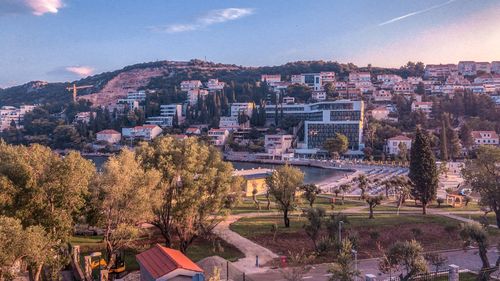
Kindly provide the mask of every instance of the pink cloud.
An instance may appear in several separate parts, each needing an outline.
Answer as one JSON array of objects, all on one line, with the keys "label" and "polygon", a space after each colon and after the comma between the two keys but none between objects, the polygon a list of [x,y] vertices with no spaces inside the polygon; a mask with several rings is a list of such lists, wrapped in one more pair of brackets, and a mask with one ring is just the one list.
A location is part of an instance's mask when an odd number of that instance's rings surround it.
[{"label": "pink cloud", "polygon": [[86,77],[92,75],[94,72],[94,68],[87,66],[71,66],[64,69],[69,72],[75,74],[81,77]]},{"label": "pink cloud", "polygon": [[31,8],[33,14],[39,16],[40,16],[46,13],[57,13],[59,9],[63,7],[63,3],[62,0],[26,0],[26,5],[30,8]]}]

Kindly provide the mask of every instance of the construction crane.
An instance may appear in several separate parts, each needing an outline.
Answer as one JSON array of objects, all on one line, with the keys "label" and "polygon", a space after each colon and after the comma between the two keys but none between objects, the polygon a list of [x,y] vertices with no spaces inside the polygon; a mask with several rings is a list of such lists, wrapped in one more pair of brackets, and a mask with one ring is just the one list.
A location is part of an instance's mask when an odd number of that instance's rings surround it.
[{"label": "construction crane", "polygon": [[89,88],[93,87],[93,85],[90,85],[76,86],[76,84],[71,85],[73,86],[67,87],[68,92],[69,91],[72,91],[73,101],[74,102],[76,103],[77,91],[77,90]]}]

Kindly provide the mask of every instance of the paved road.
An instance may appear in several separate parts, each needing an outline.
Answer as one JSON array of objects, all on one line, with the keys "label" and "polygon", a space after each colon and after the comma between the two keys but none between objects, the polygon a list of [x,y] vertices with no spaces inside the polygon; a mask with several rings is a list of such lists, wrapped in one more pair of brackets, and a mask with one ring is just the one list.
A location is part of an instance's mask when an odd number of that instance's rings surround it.
[{"label": "paved road", "polygon": [[[443,269],[447,269],[448,264],[454,264],[460,266],[461,269],[477,270],[481,268],[481,262],[476,249],[470,249],[466,251],[462,250],[449,251],[441,252],[441,254],[447,258],[447,265]],[[378,259],[367,259],[358,261],[358,267],[363,277],[366,274],[375,274],[379,280],[389,279],[388,275],[380,273],[378,269]],[[313,269],[304,276],[303,280],[327,281],[330,275],[328,272],[329,264],[315,265]],[[254,280],[260,280],[265,281],[269,280],[276,281],[285,281],[279,269],[271,269],[264,273],[252,274],[248,275]],[[488,256],[491,264],[494,264],[499,256],[497,251],[496,253],[494,249],[491,249]],[[497,275],[500,274],[497,270]]]}]

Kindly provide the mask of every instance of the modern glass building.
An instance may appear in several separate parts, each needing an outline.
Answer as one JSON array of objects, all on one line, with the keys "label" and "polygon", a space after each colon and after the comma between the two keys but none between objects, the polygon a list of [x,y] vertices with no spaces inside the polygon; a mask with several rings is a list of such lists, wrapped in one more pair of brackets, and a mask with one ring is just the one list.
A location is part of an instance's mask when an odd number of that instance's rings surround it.
[{"label": "modern glass building", "polygon": [[309,104],[279,104],[277,107],[272,105],[266,107],[266,118],[271,121],[274,120],[276,111],[281,118],[281,114],[284,118],[288,116],[294,117],[304,122],[304,140],[305,144],[308,149],[322,149],[325,141],[329,138],[333,138],[337,132],[346,135],[349,140],[349,150],[358,150],[362,149],[362,144],[363,118],[364,106],[363,101],[339,100],[336,101],[328,101]]}]

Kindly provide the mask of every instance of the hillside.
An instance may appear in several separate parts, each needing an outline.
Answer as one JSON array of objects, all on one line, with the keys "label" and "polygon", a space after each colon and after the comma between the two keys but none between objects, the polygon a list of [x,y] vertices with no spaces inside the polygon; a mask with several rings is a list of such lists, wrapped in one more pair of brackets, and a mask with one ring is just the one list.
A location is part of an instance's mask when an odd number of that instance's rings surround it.
[{"label": "hillside", "polygon": [[50,103],[54,104],[69,103],[71,99],[71,94],[66,88],[73,84],[80,85],[92,85],[93,87],[78,91],[79,98],[91,101],[94,106],[108,105],[125,96],[129,92],[144,89],[171,89],[177,86],[182,80],[189,79],[205,80],[211,78],[217,78],[225,82],[250,82],[257,81],[261,74],[281,74],[288,79],[291,74],[326,71],[335,71],[339,77],[346,77],[349,72],[359,70],[363,71],[370,70],[373,74],[389,72],[407,76],[407,69],[359,68],[352,64],[341,64],[336,62],[314,61],[305,61],[293,62],[278,66],[254,67],[243,67],[230,64],[221,64],[196,60],[185,62],[163,61],[135,64],[116,71],[102,73],[72,82],[50,83],[39,81],[35,81],[22,85],[0,90],[0,105],[41,104]]}]

